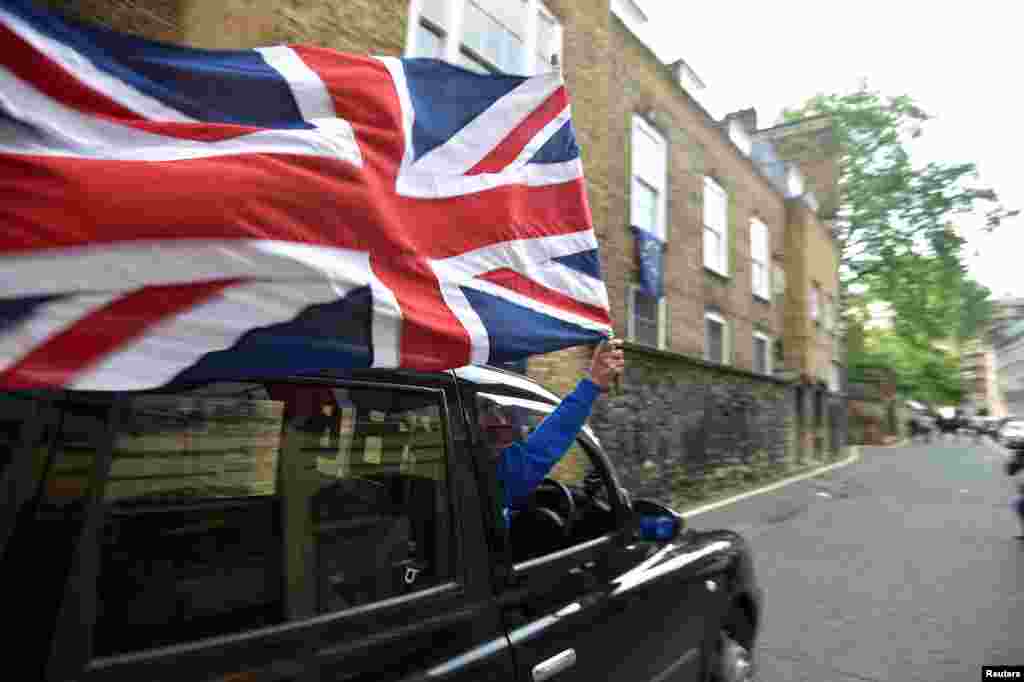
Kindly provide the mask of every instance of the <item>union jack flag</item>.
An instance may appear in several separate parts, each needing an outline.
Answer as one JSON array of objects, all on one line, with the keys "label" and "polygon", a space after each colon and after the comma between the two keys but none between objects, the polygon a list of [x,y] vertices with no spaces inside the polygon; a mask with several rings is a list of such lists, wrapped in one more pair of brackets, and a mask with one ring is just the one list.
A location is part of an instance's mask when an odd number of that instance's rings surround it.
[{"label": "union jack flag", "polygon": [[210,51],[160,44],[65,20],[22,0],[0,1],[0,389],[52,386],[105,390],[143,389],[180,381],[316,371],[327,368],[402,367],[431,371],[473,363],[504,362],[605,338],[612,329],[566,90],[557,72],[536,77],[484,76],[435,60],[364,57],[303,45],[235,51]]}]

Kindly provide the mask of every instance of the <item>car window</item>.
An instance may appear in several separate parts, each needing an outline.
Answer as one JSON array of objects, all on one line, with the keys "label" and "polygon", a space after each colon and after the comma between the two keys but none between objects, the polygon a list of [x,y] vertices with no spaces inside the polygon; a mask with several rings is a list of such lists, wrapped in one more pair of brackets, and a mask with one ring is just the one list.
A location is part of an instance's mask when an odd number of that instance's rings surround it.
[{"label": "car window", "polygon": [[[284,383],[269,385],[231,383],[174,394],[142,394],[119,402],[112,425],[113,446],[109,477],[102,483],[104,518],[99,538],[92,656],[103,657],[284,623],[365,605],[432,586],[453,576],[444,407],[440,392]],[[43,511],[58,525],[76,518],[94,482],[97,434],[105,429],[104,415],[68,415],[47,480]]]},{"label": "car window", "polygon": [[[594,539],[614,529],[614,520],[610,499],[610,480],[604,468],[578,437],[545,476],[564,485],[572,497],[572,507],[566,502],[564,492],[544,483],[538,485],[527,509],[510,511],[508,521],[513,554],[519,560],[530,559]],[[477,410],[485,441],[489,440],[489,434],[495,423],[508,432],[508,437],[515,442],[526,442],[553,410],[552,405],[497,394],[477,393]],[[566,537],[559,537],[546,513],[534,514],[536,506],[553,512],[565,522]],[[498,450],[494,443],[487,443],[488,450]]]}]

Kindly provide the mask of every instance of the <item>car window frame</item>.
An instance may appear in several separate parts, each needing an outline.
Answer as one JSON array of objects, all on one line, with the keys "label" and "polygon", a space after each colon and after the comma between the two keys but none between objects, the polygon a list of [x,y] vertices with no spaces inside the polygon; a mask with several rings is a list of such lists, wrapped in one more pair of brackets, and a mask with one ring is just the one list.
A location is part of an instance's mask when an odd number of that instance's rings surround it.
[{"label": "car window frame", "polygon": [[[584,425],[576,439],[598,469],[608,489],[609,499],[616,528],[600,536],[559,550],[518,562],[511,561],[506,531],[500,514],[492,513],[493,533],[503,538],[502,549],[494,558],[499,588],[513,586],[527,579],[542,579],[546,576],[564,574],[567,566],[577,566],[600,560],[623,542],[627,535],[629,513],[621,494],[621,487],[615,471],[589,426]],[[548,415],[559,406],[543,400],[536,396],[528,397],[517,391],[504,391],[502,385],[490,385],[474,387],[469,402],[473,407],[471,422],[476,441],[474,449],[478,457],[483,456],[478,423],[478,401],[480,396],[495,396],[521,406],[535,407]],[[500,510],[502,501],[497,498],[497,481],[492,468],[483,467],[488,473],[481,481],[487,489],[486,497],[490,506]]]},{"label": "car window frame", "polygon": [[[20,430],[18,441],[13,449],[11,462],[0,472],[0,557],[2,557],[24,506],[35,498],[40,484],[46,475],[46,466],[37,472],[33,470],[30,450],[34,442],[40,438],[47,424],[58,424],[58,413],[53,404],[60,398],[58,391],[10,391],[14,394],[22,394],[34,404],[28,417],[28,425]],[[45,445],[49,453],[58,434],[52,429]]]},{"label": "car window frame", "polygon": [[[305,652],[302,661],[292,659],[296,677],[357,646],[366,636],[367,627],[385,615],[425,609],[441,615],[423,619],[422,626],[431,629],[442,629],[467,599],[470,561],[463,524],[464,504],[459,488],[454,435],[451,400],[443,380],[434,385],[378,380],[295,376],[276,380],[285,383],[351,388],[388,389],[432,393],[438,395],[446,449],[445,473],[448,478],[448,507],[453,569],[451,578],[420,590],[351,608],[294,621],[106,657],[93,657],[91,651],[99,560],[98,534],[107,513],[102,490],[109,476],[117,427],[117,401],[143,395],[174,394],[222,382],[214,381],[185,385],[172,385],[155,390],[126,393],[106,393],[111,414],[107,419],[102,450],[97,452],[97,464],[92,475],[100,484],[92,487],[83,530],[76,539],[72,567],[61,589],[72,599],[64,599],[57,618],[53,644],[47,662],[47,679],[93,679],[134,681],[169,674],[187,679],[191,671],[209,676],[212,659],[230,675],[242,666],[253,666],[254,652],[292,650]],[[376,641],[402,638],[403,628],[390,628],[375,635]],[[265,383],[267,379],[233,379],[232,383]],[[65,392],[70,399],[83,392]]]}]

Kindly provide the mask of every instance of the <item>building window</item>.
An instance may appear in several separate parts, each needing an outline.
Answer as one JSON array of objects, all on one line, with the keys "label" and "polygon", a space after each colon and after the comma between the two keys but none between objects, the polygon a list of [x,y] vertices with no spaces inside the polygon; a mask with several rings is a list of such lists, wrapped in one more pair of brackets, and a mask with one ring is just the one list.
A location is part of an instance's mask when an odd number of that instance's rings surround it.
[{"label": "building window", "polygon": [[480,73],[499,72],[529,75],[554,70],[561,53],[562,32],[559,21],[537,0],[412,0],[406,56],[441,58]]},{"label": "building window", "polygon": [[728,325],[725,319],[715,312],[705,312],[705,360],[718,364],[729,364],[730,353]]},{"label": "building window", "polygon": [[773,345],[770,337],[762,332],[755,331],[753,335],[753,371],[758,374],[772,375],[772,351]]},{"label": "building window", "polygon": [[638,286],[634,284],[629,287],[628,304],[628,327],[627,332],[629,340],[660,349],[664,349],[667,343],[666,306],[666,297],[657,299],[643,294]]},{"label": "building window", "polygon": [[801,173],[797,167],[792,166],[787,170],[786,179],[786,196],[789,198],[801,196],[804,192],[804,179]]},{"label": "building window", "polygon": [[810,291],[809,310],[811,320],[816,323],[820,323],[820,314],[821,294],[819,286],[817,284],[813,284]]},{"label": "building window", "polygon": [[770,283],[768,230],[766,224],[755,218],[750,221],[752,272],[752,286],[753,294],[765,300],[770,300]]},{"label": "building window", "polygon": [[826,295],[824,300],[823,321],[824,327],[826,331],[830,332],[833,330],[835,322],[835,305],[832,296]]},{"label": "building window", "polygon": [[842,366],[837,362],[833,362],[831,366],[831,371],[829,383],[829,390],[834,393],[841,392],[842,386]]},{"label": "building window", "polygon": [[663,137],[639,116],[634,115],[632,123],[631,146],[631,225],[646,231],[664,242],[666,238],[665,220],[667,152],[667,146]]},{"label": "building window", "polygon": [[703,211],[704,233],[704,263],[705,267],[724,276],[728,276],[727,263],[728,241],[727,234],[727,196],[725,191],[712,177],[705,177],[704,182]]}]

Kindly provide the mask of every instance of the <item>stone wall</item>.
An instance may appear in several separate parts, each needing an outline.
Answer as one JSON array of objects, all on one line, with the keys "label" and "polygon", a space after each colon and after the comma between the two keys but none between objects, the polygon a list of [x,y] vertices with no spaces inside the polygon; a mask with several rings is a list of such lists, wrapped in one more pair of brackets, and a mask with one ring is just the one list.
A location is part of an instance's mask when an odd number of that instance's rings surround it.
[{"label": "stone wall", "polygon": [[795,404],[791,386],[778,380],[632,344],[627,344],[627,369],[618,386],[596,405],[590,422],[620,474],[622,483],[635,496],[652,498],[681,506],[706,496],[717,486],[750,483],[774,477],[796,466]]}]

